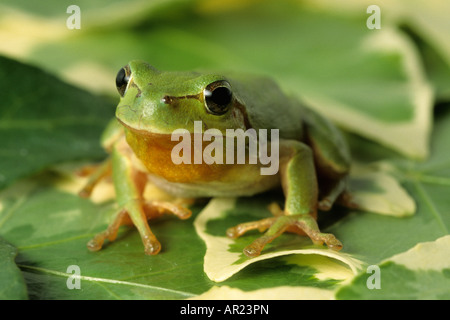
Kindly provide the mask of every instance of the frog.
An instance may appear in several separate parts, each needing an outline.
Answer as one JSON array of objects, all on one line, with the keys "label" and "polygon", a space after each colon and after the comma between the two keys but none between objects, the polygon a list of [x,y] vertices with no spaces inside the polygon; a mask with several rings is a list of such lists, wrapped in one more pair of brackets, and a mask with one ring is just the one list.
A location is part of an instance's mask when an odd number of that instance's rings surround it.
[{"label": "frog", "polygon": [[[351,205],[351,195],[348,190],[348,179],[351,161],[349,147],[341,130],[327,118],[306,105],[296,96],[286,93],[275,80],[268,76],[255,74],[191,71],[161,71],[143,60],[132,60],[117,72],[116,85],[120,98],[115,114],[102,137],[102,145],[109,154],[108,158],[91,173],[86,184],[79,194],[88,198],[99,181],[106,177],[112,177],[118,210],[107,228],[93,237],[86,245],[90,251],[99,251],[106,241],[115,241],[120,225],[134,225],[140,234],[146,255],[157,255],[161,249],[161,244],[150,228],[149,221],[165,214],[171,214],[183,220],[190,218],[192,214],[189,204],[198,199],[221,197],[250,197],[279,187],[284,197],[284,206],[273,204],[268,208],[273,215],[263,219],[241,223],[226,230],[225,235],[232,239],[244,236],[249,231],[257,230],[262,234],[243,249],[243,253],[250,258],[260,255],[266,245],[285,232],[293,233],[311,238],[312,244],[337,251],[342,249],[343,245],[333,234],[321,232],[317,222],[318,211],[328,211],[336,204]],[[261,163],[217,164],[173,163],[172,152],[178,142],[172,138],[173,132],[180,129],[194,135],[194,123],[200,121],[202,133],[213,127],[225,136],[227,129],[254,129],[277,130],[279,139],[277,144],[279,169],[275,174],[261,175]],[[144,189],[150,183],[174,196],[174,201],[145,200]]]}]

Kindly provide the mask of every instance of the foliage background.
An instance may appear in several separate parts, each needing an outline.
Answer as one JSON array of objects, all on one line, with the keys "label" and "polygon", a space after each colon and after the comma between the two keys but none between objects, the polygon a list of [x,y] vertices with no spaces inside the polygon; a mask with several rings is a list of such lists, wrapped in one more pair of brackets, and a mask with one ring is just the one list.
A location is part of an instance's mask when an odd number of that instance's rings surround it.
[{"label": "foliage background", "polygon": [[[448,194],[450,185],[449,127],[450,75],[450,6],[444,1],[301,1],[137,1],[6,1],[0,3],[0,83],[2,89],[0,107],[0,262],[0,298],[8,299],[180,299],[205,296],[210,298],[237,297],[260,298],[269,290],[271,298],[331,298],[352,299],[397,298],[448,299],[450,253],[439,246],[440,267],[432,272],[429,265],[418,271],[411,265],[400,265],[391,259],[423,242],[433,241],[449,234],[450,222]],[[131,59],[145,59],[161,70],[213,69],[262,73],[277,79],[288,92],[297,95],[311,106],[327,115],[345,130],[356,162],[393,176],[414,199],[416,210],[414,215],[402,218],[339,208],[321,216],[319,222],[326,231],[334,233],[345,245],[344,253],[356,257],[366,264],[380,264],[386,288],[375,292],[365,286],[366,273],[363,267],[356,276],[338,261],[319,256],[301,257],[283,256],[253,263],[219,284],[203,273],[206,244],[198,235],[191,222],[163,219],[151,225],[165,248],[157,257],[144,256],[137,231],[123,228],[118,241],[97,253],[88,252],[84,244],[97,232],[103,229],[114,210],[113,203],[100,193],[94,202],[76,197],[76,190],[82,182],[73,175],[74,170],[87,162],[99,161],[106,155],[97,142],[102,130],[112,115],[118,99],[114,85],[115,73]],[[235,222],[266,214],[267,199],[277,199],[278,193],[238,201],[225,219],[210,222],[208,233],[217,234]],[[81,30],[70,30],[66,27],[67,7],[76,3],[81,9]],[[67,290],[67,266],[80,265],[82,273],[81,290]],[[377,4],[381,10],[381,29],[369,30],[366,25],[368,5]],[[430,259],[428,253],[412,249],[421,254],[422,262]],[[194,218],[205,208],[202,204],[194,208]]]}]

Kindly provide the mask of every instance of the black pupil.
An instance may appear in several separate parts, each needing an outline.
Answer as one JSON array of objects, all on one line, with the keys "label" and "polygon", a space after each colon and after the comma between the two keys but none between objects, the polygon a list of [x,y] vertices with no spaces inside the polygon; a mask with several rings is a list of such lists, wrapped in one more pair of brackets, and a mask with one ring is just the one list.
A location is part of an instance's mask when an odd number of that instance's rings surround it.
[{"label": "black pupil", "polygon": [[116,85],[118,88],[122,87],[122,86],[127,84],[126,73],[124,68],[122,68],[118,73],[116,79]]},{"label": "black pupil", "polygon": [[209,98],[212,102],[220,106],[225,106],[229,104],[231,102],[232,94],[229,88],[225,87],[219,87],[214,89]]}]

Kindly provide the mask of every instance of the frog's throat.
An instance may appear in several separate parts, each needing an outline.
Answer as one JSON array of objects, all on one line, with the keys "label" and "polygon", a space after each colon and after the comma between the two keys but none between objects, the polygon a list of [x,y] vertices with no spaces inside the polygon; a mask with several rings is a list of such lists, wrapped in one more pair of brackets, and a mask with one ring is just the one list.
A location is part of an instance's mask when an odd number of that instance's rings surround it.
[{"label": "frog's throat", "polygon": [[[239,165],[215,164],[207,164],[203,161],[199,164],[194,164],[194,152],[191,152],[191,159],[190,163],[185,163],[175,164],[172,158],[172,152],[174,147],[178,145],[181,141],[172,141],[172,135],[163,133],[154,133],[149,131],[136,129],[124,124],[127,142],[136,156],[150,173],[164,178],[168,181],[173,182],[190,183],[194,182],[199,183],[211,181],[227,181],[232,179],[237,166],[245,166],[245,164]],[[193,133],[191,133],[191,150],[194,150],[194,140]],[[209,144],[202,144],[202,154],[205,148]]]}]

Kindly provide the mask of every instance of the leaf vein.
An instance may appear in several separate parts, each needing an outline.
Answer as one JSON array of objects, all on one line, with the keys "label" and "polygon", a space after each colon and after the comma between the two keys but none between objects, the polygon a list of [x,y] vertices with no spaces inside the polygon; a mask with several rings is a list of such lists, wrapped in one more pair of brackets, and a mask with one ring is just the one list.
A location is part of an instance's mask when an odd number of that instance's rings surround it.
[{"label": "leaf vein", "polygon": [[10,207],[8,211],[6,211],[0,220],[0,228],[5,224],[8,219],[12,216],[17,209],[18,208],[25,202],[26,198],[25,196],[22,196]]},{"label": "leaf vein", "polygon": [[37,267],[25,265],[17,264],[22,269],[26,269],[58,276],[65,277],[69,277],[86,281],[90,281],[94,283],[121,285],[132,286],[147,289],[160,291],[173,293],[187,297],[192,297],[196,295],[189,292],[182,291],[166,288],[144,284],[134,282],[130,282],[121,280],[117,280],[105,278],[93,277],[80,275],[70,274],[63,272]]},{"label": "leaf vein", "polygon": [[420,182],[416,180],[414,183],[414,185],[419,195],[420,196],[421,196],[425,203],[429,208],[431,213],[432,213],[436,220],[438,224],[447,235],[449,232],[444,222],[443,221],[441,214],[435,206],[433,202],[422,186]]}]

